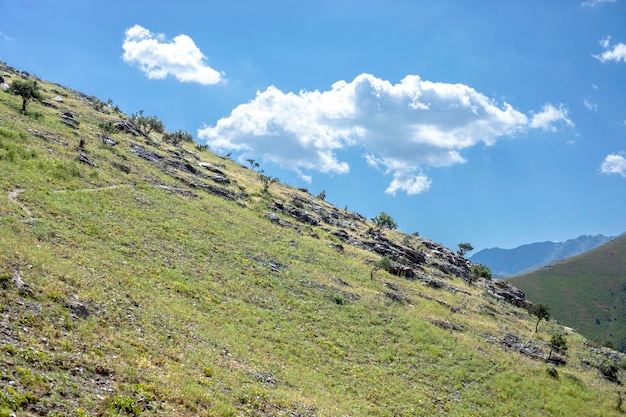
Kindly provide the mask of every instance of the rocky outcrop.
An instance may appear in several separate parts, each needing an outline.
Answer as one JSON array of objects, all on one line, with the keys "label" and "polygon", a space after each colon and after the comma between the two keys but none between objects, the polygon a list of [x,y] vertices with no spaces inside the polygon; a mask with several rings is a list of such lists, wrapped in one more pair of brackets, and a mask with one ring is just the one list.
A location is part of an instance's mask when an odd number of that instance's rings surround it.
[{"label": "rocky outcrop", "polygon": [[130,143],[130,150],[139,157],[147,161],[160,167],[164,172],[191,187],[203,190],[211,194],[230,200],[235,200],[248,198],[245,193],[239,193],[226,188],[214,185],[204,180],[210,180],[216,183],[224,185],[228,185],[232,182],[224,175],[210,176],[201,170],[204,166],[193,164],[189,162],[177,153],[173,153],[171,158],[166,156],[135,143]]},{"label": "rocky outcrop", "polygon": [[488,294],[498,299],[522,308],[528,308],[530,303],[525,298],[525,294],[520,290],[504,281],[498,280],[486,281],[486,287]]}]

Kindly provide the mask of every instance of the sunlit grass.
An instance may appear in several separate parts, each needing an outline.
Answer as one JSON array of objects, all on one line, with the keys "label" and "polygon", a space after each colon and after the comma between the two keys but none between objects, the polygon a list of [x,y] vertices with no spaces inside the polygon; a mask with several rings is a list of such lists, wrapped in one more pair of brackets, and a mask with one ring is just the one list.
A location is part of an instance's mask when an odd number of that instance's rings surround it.
[{"label": "sunlit grass", "polygon": [[[102,144],[96,134],[98,122],[123,117],[95,110],[88,99],[62,87],[42,82],[44,89],[62,91],[64,100],[56,110],[32,102],[28,109],[38,116],[20,115],[17,98],[0,92],[0,178],[4,194],[21,187],[17,202],[0,196],[0,316],[5,334],[0,350],[4,361],[0,381],[0,415],[27,409],[30,401],[64,415],[179,415],[183,416],[296,415],[313,416],[526,415],[615,415],[615,387],[579,358],[588,353],[581,336],[569,334],[568,366],[558,367],[559,379],[549,377],[545,361],[529,358],[486,339],[510,332],[545,345],[558,324],[542,324],[542,333],[535,336],[533,322],[524,311],[485,296],[484,289],[449,276],[438,276],[460,291],[439,290],[380,271],[371,279],[372,264],[379,255],[345,244],[343,254],[333,246],[339,243],[330,226],[279,227],[265,217],[271,198],[289,202],[294,194],[307,194],[276,182],[265,195],[255,173],[235,162],[187,145],[187,149],[225,172],[233,182],[228,188],[249,194],[234,203],[191,188],[192,196],[171,191],[188,186],[130,152],[130,142],[144,144],[143,138],[116,133],[117,147]],[[80,125],[75,130],[61,123],[58,115],[63,109],[79,113]],[[76,161],[81,137],[95,167]],[[33,292],[22,293],[10,281],[16,270]],[[391,284],[407,298],[398,302],[385,295]],[[90,314],[79,319],[71,308],[80,303]],[[167,155],[175,148],[163,143],[151,150]],[[443,329],[436,322],[452,322],[462,330]],[[391,239],[400,243],[407,238],[396,232],[387,232]],[[364,237],[367,224],[353,233]],[[33,134],[28,129],[45,133],[47,139]],[[122,172],[116,163],[131,168]],[[13,389],[3,381],[16,381]],[[441,273],[426,266],[427,273]]]}]

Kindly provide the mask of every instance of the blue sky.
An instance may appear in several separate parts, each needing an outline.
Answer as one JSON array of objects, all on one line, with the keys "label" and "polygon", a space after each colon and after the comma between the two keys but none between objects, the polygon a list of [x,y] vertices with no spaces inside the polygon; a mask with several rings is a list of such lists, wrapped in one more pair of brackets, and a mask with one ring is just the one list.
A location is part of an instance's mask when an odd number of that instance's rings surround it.
[{"label": "blue sky", "polygon": [[90,1],[0,0],[0,60],[40,77],[113,102],[129,114],[143,109],[145,114],[158,116],[170,130],[184,129],[215,152],[258,161],[265,172],[289,184],[308,188],[314,195],[325,190],[328,201],[371,218],[383,211],[391,215],[406,233],[416,233],[454,248],[460,242],[470,242],[478,249],[495,246],[509,248],[537,241],[559,241],[585,234],[617,235],[626,231],[626,0],[552,1],[460,1],[358,0],[185,2],[143,1]]}]

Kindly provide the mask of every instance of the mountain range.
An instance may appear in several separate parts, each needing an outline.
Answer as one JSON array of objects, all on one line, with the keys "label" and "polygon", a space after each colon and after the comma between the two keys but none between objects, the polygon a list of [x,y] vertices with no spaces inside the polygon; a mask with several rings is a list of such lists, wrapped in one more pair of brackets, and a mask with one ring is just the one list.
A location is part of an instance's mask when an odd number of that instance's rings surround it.
[{"label": "mountain range", "polygon": [[588,251],[604,244],[615,238],[600,234],[595,236],[584,235],[562,242],[555,242],[549,241],[526,244],[512,249],[492,248],[480,250],[469,258],[472,262],[489,266],[495,278],[503,278],[532,271],[559,261]]},{"label": "mountain range", "polygon": [[626,347],[626,236],[622,236],[592,250],[531,272],[505,279],[523,290],[528,298],[534,302],[549,305],[553,316],[563,324],[574,328],[592,340],[625,351]]},{"label": "mountain range", "polygon": [[[625,354],[596,344],[557,322],[533,315],[532,303],[510,283],[477,275],[473,263],[437,242],[397,231],[388,214],[371,220],[269,176],[253,161],[245,164],[193,142],[191,134],[160,124],[157,116],[123,113],[115,104],[36,77],[0,63],[0,74],[5,81],[0,96],[0,416],[212,416],[302,416],[521,416],[622,415]],[[23,101],[10,86],[25,82],[40,93],[22,109]]]}]

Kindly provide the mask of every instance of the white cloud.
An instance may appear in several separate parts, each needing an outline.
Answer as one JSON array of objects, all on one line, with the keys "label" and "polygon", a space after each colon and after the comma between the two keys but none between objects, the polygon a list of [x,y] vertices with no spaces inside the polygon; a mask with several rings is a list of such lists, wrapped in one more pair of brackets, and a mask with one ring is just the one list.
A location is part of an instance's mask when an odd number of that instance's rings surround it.
[{"label": "white cloud", "polygon": [[615,0],[592,0],[588,1],[584,1],[581,3],[581,7],[594,7],[599,4],[608,3],[614,3],[617,1]]},{"label": "white cloud", "polygon": [[352,82],[338,81],[327,91],[305,91],[285,93],[273,86],[257,94],[254,99],[235,108],[229,116],[218,120],[215,126],[205,126],[198,131],[198,137],[203,140],[215,151],[240,151],[242,160],[248,157],[259,157],[301,174],[301,170],[343,174],[349,172],[350,166],[338,156],[339,151],[350,148],[360,148],[368,165],[394,177],[386,192],[393,194],[399,190],[413,195],[428,190],[431,180],[422,173],[425,168],[446,166],[466,162],[460,151],[481,143],[492,145],[500,138],[514,135],[530,128],[540,128],[551,131],[556,129],[555,124],[572,126],[565,108],[546,105],[542,112],[533,116],[532,120],[506,103],[498,103],[466,85],[429,82],[416,75],[408,75],[396,85],[368,74],[360,74]]},{"label": "white cloud", "polygon": [[605,49],[601,54],[591,55],[595,58],[599,60],[603,63],[610,61],[614,61],[618,62],[623,61],[626,63],[626,44],[622,43],[619,43],[611,47],[610,37],[606,37],[599,42],[601,46]]},{"label": "white cloud", "polygon": [[0,38],[1,38],[7,41],[10,41],[15,40],[13,38],[5,34],[1,31],[0,32]]},{"label": "white cloud", "polygon": [[586,99],[582,101],[584,105],[588,110],[596,112],[598,109],[598,103],[592,102]]},{"label": "white cloud", "polygon": [[165,42],[165,35],[155,34],[139,25],[135,25],[126,31],[124,41],[122,46],[124,50],[123,59],[127,63],[136,65],[151,79],[162,79],[170,75],[182,82],[195,82],[206,85],[218,83],[223,80],[223,74],[205,64],[206,58],[190,37],[183,34],[177,36],[170,42]]},{"label": "white cloud", "polygon": [[624,156],[616,154],[611,154],[606,156],[600,167],[602,173],[607,174],[617,174],[622,176],[626,178],[626,159]]},{"label": "white cloud", "polygon": [[398,190],[404,191],[409,195],[415,195],[427,191],[430,187],[432,180],[426,176],[422,174],[416,176],[400,173],[395,173],[391,183],[385,192],[394,196]]},{"label": "white cloud", "polygon": [[540,128],[546,131],[550,131],[552,132],[557,131],[556,123],[559,122],[569,127],[573,127],[574,125],[572,121],[568,117],[568,111],[561,103],[558,108],[550,104],[546,104],[540,113],[533,114],[529,127],[534,128]]}]

